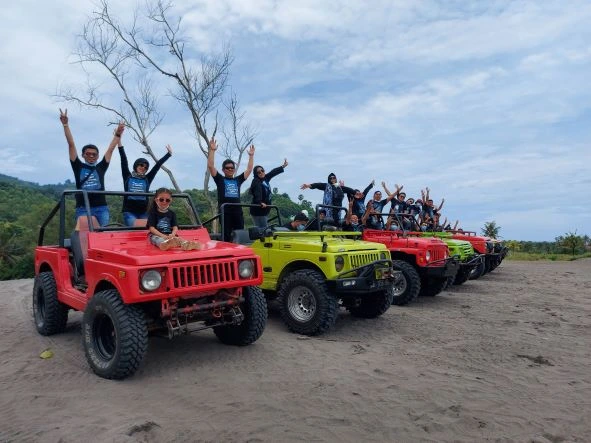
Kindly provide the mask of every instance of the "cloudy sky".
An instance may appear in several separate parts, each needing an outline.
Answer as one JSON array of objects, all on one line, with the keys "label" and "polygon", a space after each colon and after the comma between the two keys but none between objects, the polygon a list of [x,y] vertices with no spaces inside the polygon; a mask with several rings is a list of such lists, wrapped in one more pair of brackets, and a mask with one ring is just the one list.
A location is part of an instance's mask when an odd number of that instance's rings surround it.
[{"label": "cloudy sky", "polygon": [[[477,232],[486,221],[497,221],[504,239],[549,240],[568,231],[591,235],[591,149],[591,1],[553,1],[485,0],[481,1],[231,0],[186,0],[175,2],[175,13],[183,17],[182,31],[194,57],[217,51],[228,42],[234,56],[230,81],[251,126],[257,130],[255,162],[269,169],[288,159],[287,171],[271,182],[295,200],[299,194],[316,203],[321,200],[321,191],[299,189],[300,184],[325,180],[332,171],[349,186],[361,189],[371,181],[403,184],[409,196],[418,197],[422,187],[429,186],[436,202],[445,197],[444,215]],[[0,33],[0,126],[0,173],[43,184],[62,182],[73,177],[57,108],[68,106],[72,131],[79,147],[90,142],[105,148],[110,139],[109,115],[58,102],[53,95],[62,87],[82,85],[87,75],[72,55],[85,22],[98,7],[88,0],[55,0],[51,2],[24,0],[0,7],[2,22]],[[150,140],[157,154],[164,154],[167,142],[175,148],[169,164],[182,188],[202,188],[206,160],[196,146],[187,113],[164,94],[159,103],[166,116]],[[122,189],[117,152],[107,176],[107,188]],[[129,138],[124,139],[129,158],[141,156],[139,145]],[[114,86],[91,70],[99,81],[107,99]],[[113,11],[124,21],[131,17],[131,6]],[[155,77],[159,90],[171,87],[165,78]],[[163,173],[154,185],[170,185]]]}]

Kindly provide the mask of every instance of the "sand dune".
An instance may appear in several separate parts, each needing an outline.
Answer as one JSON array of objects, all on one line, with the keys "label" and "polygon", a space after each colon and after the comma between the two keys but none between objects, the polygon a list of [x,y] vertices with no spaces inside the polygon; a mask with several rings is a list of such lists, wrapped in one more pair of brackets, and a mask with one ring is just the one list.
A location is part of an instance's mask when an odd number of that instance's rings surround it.
[{"label": "sand dune", "polygon": [[[152,337],[145,363],[132,378],[118,382],[99,379],[87,368],[80,339],[80,313],[71,313],[66,333],[46,338],[37,334],[31,320],[32,280],[0,282],[0,441],[121,442],[207,441],[393,441],[472,442],[476,441],[531,442],[591,441],[591,260],[572,262],[504,262],[494,273],[408,307],[394,307],[376,321],[352,318],[343,310],[335,328],[319,338],[290,335],[273,310],[264,335],[252,346],[238,348],[221,345],[210,330],[173,340]],[[38,356],[49,347],[54,357],[43,360]]]}]

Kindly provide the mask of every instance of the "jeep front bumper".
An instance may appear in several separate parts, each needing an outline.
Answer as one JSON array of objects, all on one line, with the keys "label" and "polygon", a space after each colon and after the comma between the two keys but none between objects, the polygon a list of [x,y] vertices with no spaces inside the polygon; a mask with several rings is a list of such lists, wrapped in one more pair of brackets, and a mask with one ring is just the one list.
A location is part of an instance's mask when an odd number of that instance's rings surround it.
[{"label": "jeep front bumper", "polygon": [[336,293],[345,293],[349,294],[362,293],[370,293],[385,290],[389,288],[400,273],[400,271],[393,270],[391,260],[379,260],[345,272],[341,274],[334,280],[327,280],[328,288]]},{"label": "jeep front bumper", "polygon": [[[428,266],[421,268],[423,276],[437,278],[445,278],[455,276],[460,267],[460,263],[453,257],[451,257],[446,259],[437,261],[432,263]],[[443,265],[439,264],[443,261]]]}]

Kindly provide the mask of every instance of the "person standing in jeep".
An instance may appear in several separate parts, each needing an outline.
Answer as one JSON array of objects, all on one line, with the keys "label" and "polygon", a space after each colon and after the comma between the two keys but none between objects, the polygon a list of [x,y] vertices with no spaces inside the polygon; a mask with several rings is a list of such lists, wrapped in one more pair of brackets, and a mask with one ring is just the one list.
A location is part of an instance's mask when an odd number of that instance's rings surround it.
[{"label": "person standing in jeep", "polygon": [[[128,160],[123,146],[119,138],[118,148],[121,159],[121,169],[125,192],[149,192],[150,185],[163,164],[172,156],[172,147],[169,145],[166,146],[167,153],[159,160],[148,173],[149,163],[147,159],[143,158],[136,159],[133,165],[133,172],[129,170]],[[136,219],[146,220],[148,217],[147,211],[148,207],[148,198],[145,196],[124,196],[122,212],[125,225],[134,226]]]},{"label": "person standing in jeep", "polygon": [[250,213],[255,227],[266,228],[268,221],[268,215],[271,210],[266,207],[271,204],[271,194],[270,180],[277,175],[283,173],[288,164],[287,159],[284,159],[283,164],[267,173],[262,166],[258,165],[254,167],[254,176],[250,188],[250,192],[252,195],[252,204],[261,206],[259,207],[250,207]]},{"label": "person standing in jeep", "polygon": [[[101,161],[97,163],[99,154],[99,150],[97,146],[93,144],[87,144],[82,149],[82,155],[84,162],[79,159],[73,136],[69,127],[69,120],[66,108],[63,112],[60,108],[60,120],[63,126],[66,139],[68,144],[70,161],[75,177],[76,189],[91,191],[104,191],[104,177],[109,165],[113,152],[119,141],[125,128],[124,123],[119,123],[114,133],[114,135]],[[91,215],[95,217],[100,225],[103,226],[109,223],[109,212],[105,196],[96,194],[91,194],[88,196],[91,209]],[[76,195],[76,208],[75,213],[76,219],[81,216],[87,215],[83,195]]]},{"label": "person standing in jeep", "polygon": [[[224,175],[220,174],[214,165],[215,151],[218,149],[216,140],[212,137],[209,143],[208,160],[208,169],[217,187],[218,199],[218,209],[225,203],[240,203],[240,188],[242,184],[250,175],[253,169],[255,148],[252,144],[248,151],[249,160],[245,171],[237,176],[234,176],[236,165],[234,161],[230,159],[226,159],[222,164],[222,170]],[[234,229],[244,229],[244,220],[241,206],[231,206],[225,208],[223,216],[224,218],[222,238],[225,241],[231,241],[231,234]]]},{"label": "person standing in jeep", "polygon": [[[352,195],[356,192],[351,188],[345,187],[343,181],[338,182],[335,173],[330,173],[327,179],[327,183],[320,183],[302,184],[300,189],[316,189],[323,190],[324,193],[323,198],[323,203],[324,205],[341,207],[345,193]],[[339,211],[331,208],[327,208],[326,222],[338,224],[340,220]]]}]

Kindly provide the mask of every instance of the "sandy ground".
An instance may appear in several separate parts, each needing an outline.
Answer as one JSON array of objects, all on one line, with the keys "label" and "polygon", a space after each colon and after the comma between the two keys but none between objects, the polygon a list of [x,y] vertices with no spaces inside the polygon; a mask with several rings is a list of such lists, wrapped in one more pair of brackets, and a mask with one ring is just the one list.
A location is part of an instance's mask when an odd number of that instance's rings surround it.
[{"label": "sandy ground", "polygon": [[[540,442],[591,441],[591,260],[572,262],[505,262],[491,274],[407,307],[393,307],[378,320],[353,319],[343,310],[334,330],[318,339],[289,334],[276,312],[271,312],[265,334],[253,345],[242,348],[223,346],[210,330],[176,339],[151,338],[147,359],[135,376],[124,381],[106,381],[93,375],[86,364],[80,338],[80,313],[71,313],[67,332],[47,338],[37,334],[31,320],[32,280],[0,282],[0,441],[94,442],[237,441],[335,441],[344,442],[389,441],[403,442],[492,441]],[[49,347],[54,358],[42,359],[38,356]]]}]

